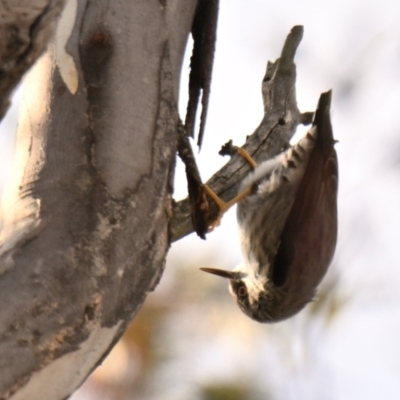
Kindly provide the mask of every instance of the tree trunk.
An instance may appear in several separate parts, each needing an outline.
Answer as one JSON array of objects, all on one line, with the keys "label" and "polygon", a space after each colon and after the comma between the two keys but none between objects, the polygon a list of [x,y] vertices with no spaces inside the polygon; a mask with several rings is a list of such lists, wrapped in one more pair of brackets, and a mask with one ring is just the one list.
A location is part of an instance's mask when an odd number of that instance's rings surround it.
[{"label": "tree trunk", "polygon": [[145,0],[129,1],[69,0],[57,28],[54,42],[26,77],[17,141],[14,171],[3,200],[0,257],[0,366],[0,399],[63,399],[69,396],[108,353],[160,278],[170,240],[169,226],[172,187],[177,141],[177,108],[180,68],[197,1],[193,0]]}]

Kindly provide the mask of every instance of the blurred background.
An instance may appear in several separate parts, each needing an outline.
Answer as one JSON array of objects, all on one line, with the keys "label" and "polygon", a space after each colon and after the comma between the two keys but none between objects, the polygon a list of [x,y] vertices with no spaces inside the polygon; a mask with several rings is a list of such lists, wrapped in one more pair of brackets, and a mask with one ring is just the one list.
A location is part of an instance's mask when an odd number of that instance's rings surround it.
[{"label": "blurred background", "polygon": [[[243,144],[246,136],[254,131],[262,117],[261,83],[268,59],[274,60],[278,57],[287,34],[294,25],[304,24],[305,34],[297,53],[297,94],[299,109],[304,112],[314,110],[321,92],[333,88],[332,120],[336,139],[340,173],[339,198],[339,236],[336,255],[316,301],[294,318],[274,325],[258,324],[242,314],[229,294],[226,281],[199,271],[200,266],[233,269],[241,260],[234,209],[225,215],[221,226],[203,241],[192,235],[172,245],[163,277],[155,292],[151,293],[126,334],[104,362],[72,397],[73,400],[243,400],[337,400],[400,399],[400,265],[398,251],[400,239],[400,6],[396,0],[338,0],[334,2],[310,1],[221,0],[217,45],[209,113],[203,147],[198,157],[202,177],[205,181],[227,161],[218,155],[219,147],[231,138],[237,146]],[[0,126],[0,184],[2,189],[11,168],[19,95],[17,91],[13,108]],[[177,168],[175,198],[186,197],[186,183],[181,164]],[[188,54],[182,72],[181,113],[186,113]],[[304,134],[306,128],[301,127],[297,136]]]}]

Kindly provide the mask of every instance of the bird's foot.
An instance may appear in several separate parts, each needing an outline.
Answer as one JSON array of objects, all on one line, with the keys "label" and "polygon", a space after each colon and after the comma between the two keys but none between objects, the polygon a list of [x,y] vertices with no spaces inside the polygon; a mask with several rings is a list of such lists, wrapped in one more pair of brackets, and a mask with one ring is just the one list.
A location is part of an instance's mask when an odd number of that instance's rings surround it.
[{"label": "bird's foot", "polygon": [[[247,188],[247,189],[240,193],[232,199],[230,201],[226,202],[219,197],[208,185],[203,185],[204,190],[207,195],[210,196],[217,205],[219,209],[218,217],[209,225],[209,232],[213,231],[215,227],[219,226],[222,218],[226,211],[235,204],[237,203],[250,194],[251,194],[252,190],[251,188]],[[234,146],[230,143],[231,149],[235,151],[248,162],[253,169],[257,168],[257,164],[247,151],[241,148]]]}]

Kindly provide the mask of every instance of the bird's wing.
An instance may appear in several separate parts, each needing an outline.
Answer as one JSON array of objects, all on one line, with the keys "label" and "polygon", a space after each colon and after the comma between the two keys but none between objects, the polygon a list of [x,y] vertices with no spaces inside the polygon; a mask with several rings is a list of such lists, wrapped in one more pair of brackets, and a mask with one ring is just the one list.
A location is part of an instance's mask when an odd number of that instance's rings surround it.
[{"label": "bird's wing", "polygon": [[331,91],[321,95],[316,113],[314,118],[313,125],[317,130],[317,139],[306,169],[300,184],[297,195],[282,232],[281,240],[271,273],[271,278],[274,284],[282,288],[287,294],[287,302],[295,302],[290,293],[295,293],[294,286],[296,290],[296,302],[308,302],[313,295],[316,287],[324,275],[332,259],[336,245],[337,233],[337,201],[338,179],[338,166],[330,118]]}]

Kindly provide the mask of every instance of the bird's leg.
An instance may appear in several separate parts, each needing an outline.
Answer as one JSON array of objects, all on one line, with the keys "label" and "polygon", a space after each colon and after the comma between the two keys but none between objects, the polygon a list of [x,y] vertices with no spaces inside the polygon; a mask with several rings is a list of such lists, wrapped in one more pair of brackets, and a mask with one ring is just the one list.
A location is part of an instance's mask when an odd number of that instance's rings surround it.
[{"label": "bird's leg", "polygon": [[[232,199],[230,201],[226,202],[219,197],[208,185],[203,185],[205,193],[211,197],[217,205],[219,209],[219,213],[217,219],[210,224],[209,231],[212,231],[215,227],[219,226],[223,215],[228,209],[240,201],[247,196],[252,193],[252,187],[247,188]],[[232,148],[247,161],[254,170],[257,166],[257,164],[247,151],[241,148],[234,147]]]},{"label": "bird's leg", "polygon": [[238,148],[236,147],[235,149],[239,155],[241,155],[250,165],[254,170],[257,166],[257,164],[254,160],[248,153],[247,151],[242,148]]}]

